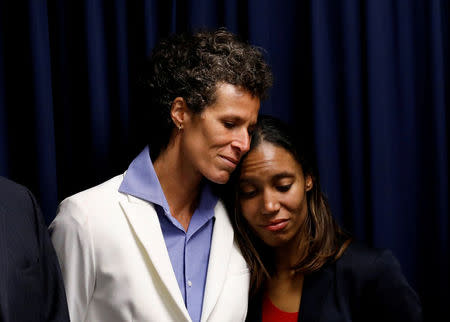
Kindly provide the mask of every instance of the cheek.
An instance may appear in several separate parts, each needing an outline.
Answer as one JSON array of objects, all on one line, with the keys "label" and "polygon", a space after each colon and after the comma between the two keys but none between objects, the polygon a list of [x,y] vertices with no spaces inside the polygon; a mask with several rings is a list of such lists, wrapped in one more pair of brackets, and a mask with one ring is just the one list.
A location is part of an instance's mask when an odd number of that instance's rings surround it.
[{"label": "cheek", "polygon": [[203,127],[201,129],[201,135],[206,139],[213,140],[213,138],[215,138],[219,137],[223,134],[221,130],[221,125],[219,124],[215,121],[210,121],[205,123]]},{"label": "cheek", "polygon": [[298,189],[290,191],[290,193],[284,196],[284,200],[283,202],[289,210],[293,211],[297,211],[305,207],[306,205],[306,197],[303,190],[301,189]]},{"label": "cheek", "polygon": [[256,220],[258,215],[257,211],[256,202],[247,200],[242,202],[241,203],[241,212],[244,218],[249,224],[249,225],[253,227],[256,223]]},{"label": "cheek", "polygon": [[211,136],[209,136],[201,129],[196,129],[191,132],[187,133],[184,138],[184,153],[191,156],[191,157],[196,158],[202,159],[206,154],[206,149],[211,145],[210,140],[211,142]]},{"label": "cheek", "polygon": [[196,141],[193,143],[197,144],[199,149],[200,149],[206,153],[212,153],[226,145],[227,140],[223,134],[216,130],[217,131],[205,131],[200,133],[196,137],[192,138]]},{"label": "cheek", "polygon": [[219,148],[227,145],[233,141],[234,135],[231,131],[226,129],[221,125],[216,123],[216,125],[212,124],[208,126],[203,129],[202,134],[205,145],[207,144],[210,147],[215,147]]}]

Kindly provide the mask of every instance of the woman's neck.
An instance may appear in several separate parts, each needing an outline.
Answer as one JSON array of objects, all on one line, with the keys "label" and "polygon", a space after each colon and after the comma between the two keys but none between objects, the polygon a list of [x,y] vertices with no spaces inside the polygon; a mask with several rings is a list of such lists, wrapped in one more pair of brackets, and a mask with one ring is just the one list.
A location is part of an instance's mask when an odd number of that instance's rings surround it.
[{"label": "woman's neck", "polygon": [[297,234],[297,238],[295,238],[287,244],[280,247],[272,248],[276,272],[287,272],[292,270],[292,269],[298,262],[301,257],[302,246],[300,244],[300,238],[301,238],[300,234]]},{"label": "woman's neck", "polygon": [[286,312],[298,312],[301,300],[304,276],[302,273],[298,273],[293,267],[297,264],[300,258],[299,241],[296,239],[291,242],[281,247],[273,248],[274,269],[267,283],[267,294],[275,306]]},{"label": "woman's neck", "polygon": [[302,273],[297,273],[291,269],[285,269],[278,271],[268,280],[266,292],[273,304],[281,310],[287,312],[298,312],[300,306],[303,286],[304,277]]},{"label": "woman's neck", "polygon": [[289,279],[294,279],[296,274],[295,270],[293,268],[297,262],[297,256],[292,256],[292,254],[285,252],[275,252],[275,264],[274,268],[273,277],[276,277],[278,279],[288,280]]},{"label": "woman's neck", "polygon": [[170,145],[167,149],[162,152],[154,162],[154,168],[170,209],[171,215],[179,221],[187,232],[189,224],[192,216],[198,204],[200,188],[202,177],[200,173],[197,173],[185,163],[179,150],[174,145]]}]

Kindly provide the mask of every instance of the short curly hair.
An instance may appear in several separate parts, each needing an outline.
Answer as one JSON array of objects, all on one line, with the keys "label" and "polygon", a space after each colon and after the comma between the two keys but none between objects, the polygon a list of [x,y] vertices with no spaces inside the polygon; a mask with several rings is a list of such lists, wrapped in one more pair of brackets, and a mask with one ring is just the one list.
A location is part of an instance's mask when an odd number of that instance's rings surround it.
[{"label": "short curly hair", "polygon": [[228,31],[224,27],[213,31],[203,30],[191,33],[174,34],[160,41],[152,51],[146,70],[144,85],[150,94],[151,108],[151,128],[149,141],[153,158],[166,148],[174,125],[171,119],[170,111],[173,100],[177,97],[183,97],[190,109],[195,113],[201,113],[205,107],[215,103],[217,86],[223,83],[228,83],[239,87],[262,100],[268,96],[268,91],[272,84],[272,75],[269,65],[265,62],[261,49],[239,39],[238,36]]}]

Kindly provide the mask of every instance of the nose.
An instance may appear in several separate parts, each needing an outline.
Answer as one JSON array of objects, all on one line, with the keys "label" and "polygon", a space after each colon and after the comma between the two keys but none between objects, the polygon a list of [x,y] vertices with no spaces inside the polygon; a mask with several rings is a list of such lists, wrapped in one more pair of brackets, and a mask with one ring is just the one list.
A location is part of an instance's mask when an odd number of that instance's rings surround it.
[{"label": "nose", "polygon": [[250,148],[250,144],[251,138],[247,130],[248,129],[243,129],[236,137],[232,142],[232,146],[236,149],[238,149],[241,154],[247,153]]},{"label": "nose", "polygon": [[280,203],[278,199],[276,198],[276,194],[269,190],[270,189],[265,189],[264,193],[263,194],[263,213],[266,214],[271,215],[277,213],[280,209]]}]

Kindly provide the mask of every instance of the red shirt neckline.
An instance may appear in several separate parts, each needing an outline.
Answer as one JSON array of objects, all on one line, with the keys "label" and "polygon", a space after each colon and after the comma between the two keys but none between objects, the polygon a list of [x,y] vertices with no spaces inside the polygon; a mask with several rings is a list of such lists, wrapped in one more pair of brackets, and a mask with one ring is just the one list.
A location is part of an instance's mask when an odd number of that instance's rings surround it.
[{"label": "red shirt neckline", "polygon": [[298,312],[286,312],[281,310],[273,304],[268,295],[266,294],[264,297],[262,307],[262,322],[272,322],[276,321],[291,322],[297,322],[298,318]]}]

